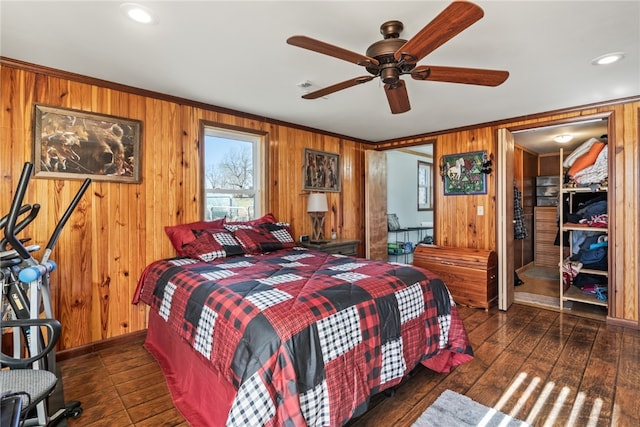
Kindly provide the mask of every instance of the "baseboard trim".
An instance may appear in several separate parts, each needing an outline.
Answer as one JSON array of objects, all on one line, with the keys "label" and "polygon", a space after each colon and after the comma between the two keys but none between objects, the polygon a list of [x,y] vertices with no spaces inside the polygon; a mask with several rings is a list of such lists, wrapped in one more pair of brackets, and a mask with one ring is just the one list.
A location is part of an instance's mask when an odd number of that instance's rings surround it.
[{"label": "baseboard trim", "polygon": [[147,333],[146,329],[134,332],[116,337],[105,339],[89,344],[63,350],[56,352],[56,360],[61,361],[96,352],[110,347],[114,345],[120,345],[144,339]]},{"label": "baseboard trim", "polygon": [[623,327],[636,330],[640,329],[640,325],[638,321],[634,321],[625,319],[621,319],[607,316],[607,325],[610,325]]}]

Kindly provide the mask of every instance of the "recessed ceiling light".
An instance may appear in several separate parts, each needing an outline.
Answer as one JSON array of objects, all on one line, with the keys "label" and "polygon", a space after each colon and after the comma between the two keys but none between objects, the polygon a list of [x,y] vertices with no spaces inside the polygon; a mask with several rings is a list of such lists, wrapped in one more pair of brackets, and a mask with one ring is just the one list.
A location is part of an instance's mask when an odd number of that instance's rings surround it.
[{"label": "recessed ceiling light", "polygon": [[152,10],[144,6],[138,4],[132,3],[124,3],[120,5],[121,11],[129,18],[139,23],[148,24],[153,24],[158,22]]},{"label": "recessed ceiling light", "polygon": [[593,65],[606,65],[614,63],[624,58],[625,54],[622,52],[615,52],[613,53],[609,53],[598,57],[593,59],[592,62]]},{"label": "recessed ceiling light", "polygon": [[564,135],[559,135],[555,137],[554,136],[554,141],[558,143],[566,143],[572,140],[573,138],[573,136],[569,134],[562,134]]}]

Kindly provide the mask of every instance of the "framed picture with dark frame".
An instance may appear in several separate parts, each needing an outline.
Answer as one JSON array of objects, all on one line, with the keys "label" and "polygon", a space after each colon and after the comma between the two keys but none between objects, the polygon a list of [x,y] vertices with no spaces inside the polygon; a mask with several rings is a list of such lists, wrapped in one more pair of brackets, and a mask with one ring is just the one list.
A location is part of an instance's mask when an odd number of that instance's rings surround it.
[{"label": "framed picture with dark frame", "polygon": [[441,164],[444,182],[444,195],[462,195],[487,194],[486,174],[483,170],[483,164],[486,160],[487,155],[485,151],[472,152],[447,155],[442,156]]},{"label": "framed picture with dark frame", "polygon": [[303,186],[303,190],[314,191],[337,192],[341,191],[340,158],[340,154],[312,150],[310,149],[304,149],[304,158],[303,163],[304,167]]},{"label": "framed picture with dark frame", "polygon": [[36,105],[34,113],[34,176],[39,177],[63,179],[81,179],[90,178],[97,181],[108,181],[128,183],[139,183],[141,179],[141,155],[140,151],[141,137],[141,122],[124,118],[50,106]]}]

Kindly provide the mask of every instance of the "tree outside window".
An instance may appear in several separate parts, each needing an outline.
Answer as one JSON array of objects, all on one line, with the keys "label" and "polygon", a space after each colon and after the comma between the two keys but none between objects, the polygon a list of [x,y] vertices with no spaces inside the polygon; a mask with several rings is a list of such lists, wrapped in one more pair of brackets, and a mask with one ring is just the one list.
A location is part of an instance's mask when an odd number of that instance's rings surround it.
[{"label": "tree outside window", "polygon": [[229,130],[205,127],[204,140],[204,220],[211,220],[226,217],[228,221],[247,221],[255,218],[261,213],[260,201],[258,196],[260,187],[259,172],[260,163],[258,146],[261,140],[259,136],[246,134],[241,132],[236,133]]}]

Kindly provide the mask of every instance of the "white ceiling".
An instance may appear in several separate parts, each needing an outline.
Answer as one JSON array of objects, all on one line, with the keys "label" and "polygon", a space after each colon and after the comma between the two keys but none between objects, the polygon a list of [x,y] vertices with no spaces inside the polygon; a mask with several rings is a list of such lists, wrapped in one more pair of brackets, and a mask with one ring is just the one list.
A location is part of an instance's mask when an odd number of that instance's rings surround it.
[{"label": "white ceiling", "polygon": [[[412,109],[407,113],[392,115],[379,79],[332,94],[324,99],[304,100],[297,84],[310,80],[317,89],[368,73],[360,66],[286,44],[290,35],[304,35],[363,54],[369,45],[381,39],[379,28],[382,23],[396,18],[405,24],[401,38],[409,39],[451,3],[442,1],[139,1],[154,11],[159,22],[146,27],[124,18],[117,1],[0,1],[1,32],[0,54],[5,57],[58,69],[370,141],[380,141],[604,101],[640,95],[640,1],[478,1],[486,16],[424,58],[417,65],[441,65],[508,70],[511,76],[499,88],[414,80],[405,76]],[[607,67],[592,66],[591,59],[616,50],[626,53],[624,60]]]},{"label": "white ceiling", "polygon": [[[526,130],[514,133],[515,144],[525,148],[532,152],[539,154],[558,153],[562,147],[565,153],[570,152],[591,138],[599,138],[608,134],[608,119],[585,120],[577,122],[546,126]],[[571,135],[572,139],[565,143],[559,143],[554,141],[555,137],[562,135]]]}]

